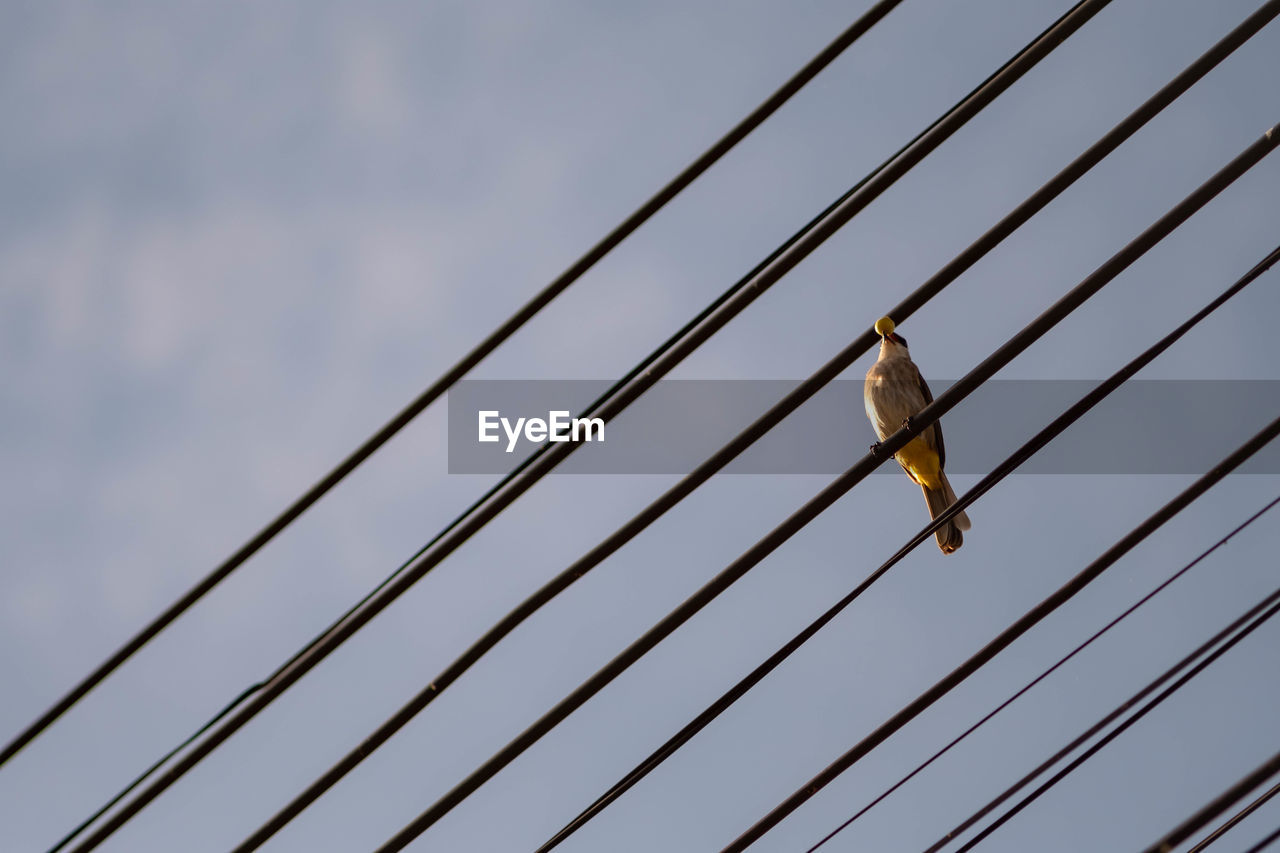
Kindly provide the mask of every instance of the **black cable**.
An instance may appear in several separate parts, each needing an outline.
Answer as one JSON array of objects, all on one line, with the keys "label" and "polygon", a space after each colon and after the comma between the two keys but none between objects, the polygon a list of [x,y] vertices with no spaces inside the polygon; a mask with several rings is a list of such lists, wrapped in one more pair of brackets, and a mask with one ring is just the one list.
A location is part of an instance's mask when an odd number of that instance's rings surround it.
[{"label": "black cable", "polygon": [[198,729],[154,763],[132,782],[57,842],[47,853],[56,853],[64,847],[134,789],[143,781],[216,724],[253,692],[259,689],[259,685],[254,685],[244,691],[225,706],[215,715]]},{"label": "black cable", "polygon": [[[549,581],[483,636],[400,711],[328,771],[236,849],[240,853],[251,850],[285,824],[377,748],[475,663],[478,659],[537,610],[609,556],[728,463],[874,345],[875,335],[865,333],[725,446],[601,544]],[[1272,0],[1211,49],[939,272],[893,310],[891,316],[905,318],[951,282],[1115,148],[1280,12],[1280,0]]]},{"label": "black cable", "polygon": [[933,423],[1142,255],[1146,251],[1280,143],[1280,135],[1268,130],[1263,136],[1070,291],[913,418],[910,424],[881,442],[876,451],[865,456],[774,529],[521,734],[379,848],[379,853],[401,849],[618,675],[870,473],[927,426]]},{"label": "black cable", "polygon": [[[779,279],[856,214],[1101,9],[1111,0],[1082,0],[1055,24],[912,142],[836,202],[811,228],[795,237],[738,290],[688,336],[606,404],[597,414],[607,419],[623,409],[689,353]],[[528,470],[528,479],[514,478],[508,491],[498,491],[491,503],[477,509],[453,536],[437,536],[438,551],[422,552],[383,583],[386,595],[365,597],[369,606],[350,612],[311,646],[280,669],[241,710],[93,833],[76,851],[92,849],[229,736],[462,543],[577,447],[572,443],[559,443],[545,447]]]},{"label": "black cable", "polygon": [[[513,468],[392,572],[333,622],[317,634],[270,675],[244,689],[237,697],[183,741],[155,762],[47,852],[55,853],[129,793],[241,703],[277,679],[374,598],[384,588],[402,574],[420,557],[507,487],[527,469],[538,462],[552,445],[541,445]],[[581,416],[590,417],[600,413],[606,402],[658,360],[738,292],[750,284],[756,276],[853,193],[867,183],[941,122],[941,117],[814,218],[656,348],[582,410]],[[885,1],[870,10],[826,50],[831,50],[855,32],[862,34],[902,0]],[[42,719],[41,729],[54,721]],[[613,411],[615,415],[624,408],[624,404]],[[15,742],[15,752],[24,744]],[[39,733],[33,730],[27,740]],[[158,625],[156,633],[165,626]]]},{"label": "black cable", "polygon": [[[1198,653],[1192,655],[1133,697],[1129,702],[1117,709],[1051,756],[1004,791],[955,827],[927,849],[924,853],[937,853],[961,833],[967,830],[1069,754],[1114,721],[1119,715],[1157,689],[1180,669],[1196,657]],[[1213,639],[1209,645],[1216,643],[1241,624],[1255,615],[1270,603],[1268,599],[1243,616]],[[1270,508],[1271,503],[1263,511]]]},{"label": "black cable", "polygon": [[182,597],[125,644],[1,750],[1,766],[107,676],[310,507],[488,355],[749,134],[903,0],[880,0],[774,93],[534,297],[378,431]]},{"label": "black cable", "polygon": [[[1026,685],[953,739],[906,775],[808,849],[805,853],[813,853],[867,812],[952,749],[962,741],[1113,628],[1245,529],[1280,502],[1280,497],[1277,497],[1234,528],[1223,537],[1081,643]],[[949,840],[959,829],[948,834],[944,841]]]},{"label": "black cable", "polygon": [[[1177,691],[1237,643],[1280,611],[1280,589],[1263,601],[1270,606],[1229,640],[1211,653],[1114,729],[1108,733],[990,824],[956,852],[963,853],[970,850],[1059,782]],[[1215,638],[1178,664],[1137,696],[1124,703],[1108,717],[1113,720],[1160,683],[1188,665],[1213,645]],[[1105,722],[1091,728],[1089,733],[1073,741],[1073,749],[1106,726]]]},{"label": "black cable", "polygon": [[1280,827],[1277,827],[1274,831],[1243,853],[1259,853],[1280,839]]},{"label": "black cable", "polygon": [[1280,792],[1280,783],[1278,783],[1242,809],[1194,846],[1187,851],[1187,853],[1201,853],[1255,811]]},{"label": "black cable", "polygon": [[975,654],[860,741],[724,848],[723,853],[743,850],[877,746],[953,689],[1055,609],[1073,597],[1125,554],[1280,433],[1280,419],[1277,419],[1124,537],[1067,583],[1014,623]]},{"label": "black cable", "polygon": [[[1257,265],[1196,314],[1112,375],[1020,447],[959,499],[949,513],[934,520],[845,597],[714,702],[703,712],[653,752],[538,849],[537,853],[546,853],[579,829],[669,757],[739,699],[862,594],[878,579],[956,514],[970,505],[1148,364],[1215,310],[1261,275],[1280,258],[1279,246]],[[1001,709],[1002,705],[883,794],[813,848],[815,849],[940,756]],[[1032,686],[1034,682],[1008,701],[1007,705]],[[1242,527],[1225,537],[1224,543]]]},{"label": "black cable", "polygon": [[[1280,751],[1170,832],[1157,842],[1146,849],[1143,853],[1167,853],[1216,818],[1257,787],[1280,772]],[[1263,841],[1263,846],[1273,841],[1276,837],[1272,836]]]}]

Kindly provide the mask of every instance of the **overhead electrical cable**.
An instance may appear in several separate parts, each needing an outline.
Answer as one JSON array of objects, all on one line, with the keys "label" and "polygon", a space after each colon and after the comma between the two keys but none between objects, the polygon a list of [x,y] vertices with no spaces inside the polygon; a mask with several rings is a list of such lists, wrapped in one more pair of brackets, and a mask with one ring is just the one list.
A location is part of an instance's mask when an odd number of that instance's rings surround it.
[{"label": "overhead electrical cable", "polygon": [[[601,408],[597,416],[607,419],[618,413],[692,351],[783,276],[826,239],[1105,6],[1112,0],[1081,0],[1056,23],[912,143],[834,205],[827,216],[793,242],[695,330]],[[366,605],[345,618],[278,673],[221,724],[132,799],[108,817],[75,850],[93,849],[286,689],[572,452],[577,443],[554,443],[540,455],[539,460],[453,530],[386,581],[379,594],[368,597]]]},{"label": "overhead electrical cable", "polygon": [[971,657],[865,737],[724,848],[722,853],[744,851],[770,829],[885,740],[965,680],[1041,620],[1077,594],[1129,551],[1229,473],[1280,434],[1280,418],[1277,418],[1185,490],[1139,525],[1064,585],[1020,618]]},{"label": "overhead electrical cable", "polygon": [[379,430],[184,595],[152,621],[0,750],[1,766],[142,647],[270,541],[554,299],[736,145],[899,4],[903,0],[880,0],[775,92],[522,307]]},{"label": "overhead electrical cable", "polygon": [[[1132,697],[1108,716],[1107,720],[1114,720],[1152,691],[1164,680],[1170,678],[1179,669],[1191,666],[1188,671],[1035,789],[981,831],[955,852],[960,853],[971,850],[1137,722],[1162,703],[1234,646],[1280,611],[1280,590],[1276,590],[1262,602],[1266,609],[1217,648],[1210,652],[1213,641],[1199,648],[1178,664],[1176,669],[1167,672],[1137,695]],[[1074,740],[1072,750],[1109,724],[1105,721],[1089,729],[1089,733]],[[1207,656],[1192,666],[1195,659],[1207,652]]]},{"label": "overhead electrical cable", "polygon": [[[238,853],[254,849],[340,779],[446,689],[490,649],[536,611],[625,544],[737,456],[873,346],[878,337],[869,332],[861,336],[746,429],[602,543],[552,579],[483,636],[392,718],[280,811],[237,849]],[[1280,0],[1272,0],[1162,89],[889,313],[904,319],[959,276],[1104,157],[1280,12]]]},{"label": "overhead electrical cable", "polygon": [[[249,686],[189,736],[158,759],[47,852],[54,853],[63,847],[252,695],[265,688],[307,655],[342,624],[358,612],[384,588],[407,570],[415,561],[488,503],[554,446],[547,444],[537,448],[442,529],[407,560],[267,677]],[[627,406],[626,401],[607,411],[602,407],[633,380],[645,373],[663,354],[671,350],[734,295],[754,282],[756,276],[854,193],[883,171],[951,115],[950,111],[919,134],[798,231],[753,269],[720,295],[583,409],[581,416],[589,417],[601,414],[616,415]],[[823,57],[838,45],[848,46],[851,34],[864,32],[902,0],[877,4],[828,48]],[[11,745],[15,752],[54,719],[47,715]],[[820,70],[811,63],[807,80]],[[804,75],[803,70],[788,86]],[[94,685],[88,684],[81,695]]]},{"label": "overhead electrical cable", "polygon": [[1243,853],[1260,853],[1278,841],[1280,841],[1280,826],[1247,850]]},{"label": "overhead electrical cable", "polygon": [[[867,812],[952,749],[966,738],[1089,646],[1241,532],[1280,502],[1279,496],[1237,526],[1190,562],[1109,622],[1035,678],[944,746],[807,850],[806,853],[813,853]],[[936,850],[970,824],[965,824],[951,832],[930,850]],[[983,812],[972,820],[976,821],[987,812]],[[998,801],[991,808],[998,806]]]},{"label": "overhead electrical cable", "polygon": [[[964,510],[1146,366],[1215,310],[1258,278],[1280,258],[1279,246],[1258,264],[1197,313],[1097,386],[1019,448],[957,500],[956,504],[931,522],[844,598],[835,604],[764,662],[734,685],[693,720],[654,751],[538,849],[537,853],[549,851],[579,829],[668,758],[744,695],[862,594],[876,581],[956,514]],[[1147,600],[1147,596],[1045,673],[907,776],[827,837],[831,837],[965,737],[983,723]],[[1215,545],[1211,552],[1239,532],[1242,526]],[[1198,559],[1174,576],[1179,576],[1196,563]]]},{"label": "overhead electrical cable", "polygon": [[913,418],[912,423],[881,442],[876,451],[857,462],[615,658],[379,848],[378,853],[401,849],[576,709],[829,506],[926,427],[930,425],[1120,273],[1165,236],[1280,144],[1280,135],[1269,129],[1266,133],[998,349]]},{"label": "overhead electrical cable", "polygon": [[[1276,775],[1280,773],[1280,751],[1175,828],[1154,844],[1147,848],[1143,853],[1167,853],[1225,812],[1255,789]],[[1277,836],[1271,836],[1263,842],[1270,843]]]},{"label": "overhead electrical cable", "polygon": [[1193,847],[1188,849],[1186,853],[1201,853],[1213,844],[1250,815],[1280,792],[1280,782],[1272,787],[1239,811]]}]

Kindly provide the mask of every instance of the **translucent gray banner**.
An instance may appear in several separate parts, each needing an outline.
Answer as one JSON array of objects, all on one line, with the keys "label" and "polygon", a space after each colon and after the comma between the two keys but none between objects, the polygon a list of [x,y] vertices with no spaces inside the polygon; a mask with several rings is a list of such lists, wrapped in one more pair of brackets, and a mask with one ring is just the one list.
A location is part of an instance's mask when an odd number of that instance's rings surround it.
[{"label": "translucent gray banner", "polygon": [[[661,380],[613,421],[572,423],[573,418],[612,384],[604,380],[465,380],[448,393],[448,471],[457,474],[504,474],[555,435],[572,441],[575,428],[580,447],[554,470],[564,474],[686,474],[799,384],[793,380]],[[1280,413],[1280,380],[1140,380],[1127,383],[1018,469],[1037,474],[1201,474]],[[1093,380],[1006,380],[988,382],[942,419],[948,474],[984,474],[1099,383]],[[839,380],[827,386],[724,469],[729,474],[839,474],[864,455],[875,438],[864,411],[861,380]],[[1240,467],[1240,473],[1280,474],[1280,445],[1277,441]],[[942,393],[952,381],[929,380],[935,396]],[[879,471],[897,473],[892,463]]]}]

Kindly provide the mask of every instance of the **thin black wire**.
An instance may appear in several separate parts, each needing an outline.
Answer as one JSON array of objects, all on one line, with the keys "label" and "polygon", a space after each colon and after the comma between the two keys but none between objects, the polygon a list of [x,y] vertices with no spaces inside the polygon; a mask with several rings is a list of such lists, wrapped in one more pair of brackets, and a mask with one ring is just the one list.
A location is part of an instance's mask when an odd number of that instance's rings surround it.
[{"label": "thin black wire", "polygon": [[[338,618],[315,636],[269,676],[247,687],[233,700],[209,720],[150,766],[47,852],[55,853],[59,850],[162,767],[194,742],[220,720],[248,698],[266,687],[308,654],[341,625],[374,598],[383,589],[403,573],[420,557],[480,509],[527,469],[539,461],[544,453],[550,449],[551,445],[542,445],[518,464],[443,528],[429,541]],[[752,283],[757,276],[802,237],[833,212],[837,207],[884,170],[948,117],[949,113],[937,120],[900,149],[884,163],[870,173],[793,235],[749,272],[710,303],[689,321],[615,382],[581,412],[582,416],[589,417],[600,413],[607,401],[652,366],[665,353],[669,351],[737,293]],[[722,145],[741,129],[741,133],[733,142],[739,141],[751,128],[743,129],[751,119],[771,104],[769,112],[776,110],[786,98],[779,99],[785,91],[788,97],[815,75],[855,40],[867,31],[903,0],[883,0],[866,13],[768,100],[717,145]],[[122,649],[123,657],[108,669],[106,664],[89,677],[96,680],[92,683],[86,681],[80,694],[63,700],[70,703],[65,707],[55,707],[9,746],[15,752],[47,726],[71,704],[107,675],[127,657],[150,638],[140,636],[134,639],[138,646],[127,653]],[[690,173],[701,163],[699,173],[709,167],[713,161],[703,162],[716,148],[712,148],[669,185],[668,189],[675,186],[685,174],[690,176],[680,186],[686,186],[698,175]],[[164,624],[155,623],[146,630],[151,632],[151,636],[163,629],[168,622],[180,615],[180,611],[166,620]],[[623,403],[611,412],[615,415],[628,405]],[[229,568],[228,572],[250,555],[251,551]],[[761,115],[753,126],[758,125],[768,115]],[[194,598],[182,608],[184,609],[194,603]],[[725,149],[716,155],[716,159],[729,149]],[[453,385],[460,376],[447,383]],[[12,754],[6,751],[5,757]],[[658,209],[654,208],[649,215]],[[579,275],[587,269],[583,268]],[[663,372],[669,371],[669,366]]]},{"label": "thin black wire", "polygon": [[[751,689],[871,586],[877,580],[955,514],[970,505],[1167,349],[1220,306],[1259,277],[1280,258],[1279,246],[1258,264],[1197,313],[1108,378],[1020,447],[957,501],[957,505],[949,514],[935,519],[851,592],[720,697],[698,716],[648,756],[539,848],[536,853],[546,853],[571,835],[656,768]],[[997,709],[895,785],[811,849],[815,849],[913,776],[997,712]]]},{"label": "thin black wire", "polygon": [[1,766],[119,666],[310,507],[475,366],[750,133],[903,0],[880,0],[761,104],[521,308],[391,420],[220,565],[98,667],[0,751]]},{"label": "thin black wire", "polygon": [[[552,579],[489,631],[405,707],[281,811],[237,849],[237,853],[251,850],[335,783],[429,703],[498,642],[533,613],[640,532],[785,417],[873,345],[876,336],[868,334],[860,337],[707,461],[588,554]],[[1145,123],[1280,12],[1280,3],[1273,0],[1210,50],[1128,117],[891,312],[891,316],[905,318],[968,268]]]},{"label": "thin black wire", "polygon": [[1113,278],[1280,143],[1280,134],[1268,132],[1070,291],[913,418],[910,426],[900,429],[815,496],[554,707],[378,849],[378,853],[401,849],[642,656],[870,473],[928,425],[934,422]]},{"label": "thin black wire", "polygon": [[1019,619],[975,654],[865,737],[727,846],[721,853],[743,850],[877,746],[961,683],[1037,623],[1079,592],[1134,547],[1280,433],[1280,418],[1278,418],[1119,541],[1068,582]]},{"label": "thin black wire", "polygon": [[1243,853],[1259,853],[1280,839],[1280,826],[1274,831]]},{"label": "thin black wire", "polygon": [[[994,229],[990,232],[977,244],[971,248],[977,250],[980,243],[988,242],[988,238],[991,238],[991,241],[997,241],[1002,238],[1003,235],[996,235],[995,232],[999,229]],[[1051,181],[1050,184],[1045,187],[1040,195],[1042,198],[1046,194],[1050,192],[1054,192],[1055,193],[1061,191],[1065,184],[1060,185],[1056,187],[1052,185],[1059,179],[1055,179],[1055,181]],[[906,301],[903,305],[896,313],[902,316],[906,316],[910,311],[915,309],[910,305],[911,301],[911,300]],[[972,263],[973,260],[976,260],[976,257],[971,255],[970,259],[958,258],[956,264],[953,264],[952,270],[960,263]],[[1097,151],[1101,149],[1104,143],[1109,140],[1104,140],[1101,142],[1087,154],[1092,154]],[[1117,134],[1112,134],[1114,138],[1122,128],[1118,127],[1116,128]],[[913,295],[913,300],[916,296],[920,295],[920,291],[917,291],[917,294]],[[1118,144],[1122,140],[1116,139],[1114,144]],[[1082,157],[1078,162],[1082,163],[1086,158]],[[1219,57],[1212,59],[1213,63],[1214,62],[1218,61]],[[1074,179],[1072,178],[1066,178],[1067,182]],[[1060,178],[1065,178],[1065,172],[1064,175],[1058,177]],[[1144,117],[1140,120],[1144,121],[1147,119]],[[1135,114],[1134,119],[1138,118],[1137,114]],[[955,274],[957,275],[960,273],[956,270]],[[780,419],[782,415],[778,415],[778,419]],[[740,449],[733,452],[740,452]],[[1188,73],[1190,73],[1191,69],[1188,69]],[[1099,157],[1104,155],[1098,154]],[[942,274],[941,275],[937,278],[941,278]],[[384,582],[383,586],[384,585],[388,582]],[[1153,98],[1152,101],[1157,100]],[[925,288],[920,289],[923,291]],[[1084,168],[1088,168],[1085,165]],[[755,440],[753,438],[749,440]],[[719,463],[723,465],[723,462]],[[437,537],[438,540],[441,537]],[[382,587],[380,585],[379,589]],[[938,289],[940,289],[940,285]],[[370,597],[372,597],[372,593],[371,595]],[[301,655],[300,652],[299,657]],[[297,656],[295,656],[295,658],[299,656]]]},{"label": "thin black wire", "polygon": [[[1169,679],[1198,656],[1200,651],[1190,655],[1129,700],[1044,761],[984,806],[951,830],[927,849],[924,853],[937,853],[953,839],[971,827],[1068,755],[1117,719],[1120,715],[1158,689]],[[1205,645],[1206,649],[1224,638],[1227,634],[1255,616],[1271,603],[1271,599],[1266,599],[1212,639]]]},{"label": "thin black wire", "polygon": [[[238,853],[256,848],[380,745],[521,622],[621,546],[713,474],[824,385],[865,349],[862,338],[801,386],[607,541],[545,585],[476,643],[466,653],[392,719],[299,796],[237,849]],[[1121,141],[1135,130],[1159,109],[1154,109],[1139,120],[1126,122],[1065,170],[1072,177],[1055,179],[922,288],[937,292],[1044,205]],[[1184,90],[1223,57],[1206,58],[1194,78],[1189,73],[1176,81]],[[904,302],[893,315],[907,317],[912,310]],[[1271,17],[1280,11],[1279,4]],[[857,346],[860,351],[849,354]]]},{"label": "thin black wire", "polygon": [[250,695],[258,689],[261,685],[253,685],[245,690],[225,706],[221,710],[187,738],[155,762],[131,783],[59,840],[47,853],[56,853],[69,843],[112,807],[126,796],[143,781],[221,720]]},{"label": "thin black wire", "polygon": [[1245,529],[1280,502],[1279,496],[1244,521],[1138,601],[1125,610],[1031,681],[944,746],[807,850],[806,853],[813,853],[867,812],[952,749],[971,734],[1061,667],[1106,633],[1173,583]]},{"label": "thin black wire", "polygon": [[[693,349],[753,301],[820,244],[1058,45],[1111,0],[1082,0],[1045,33],[875,171],[860,182],[744,279],[708,318],[600,410],[596,415],[612,418]],[[455,537],[447,538],[457,521],[431,541],[440,549],[429,554],[427,545],[361,602],[260,686],[251,704],[230,720],[100,828],[77,851],[91,849],[131,817],[332,650],[377,613],[576,448],[576,444],[566,443],[541,447],[528,467],[541,463],[526,480],[512,475],[508,492],[500,484],[458,520],[468,523]],[[390,586],[390,592],[378,600],[375,593]],[[433,696],[438,692],[438,684],[426,691]],[[493,501],[480,507],[490,495],[497,495]]]},{"label": "thin black wire", "polygon": [[1227,833],[1238,824],[1280,792],[1280,782],[1242,809],[1194,846],[1187,851],[1187,853],[1201,853]]},{"label": "thin black wire", "polygon": [[[955,852],[962,853],[970,850],[1024,809],[1167,699],[1226,652],[1280,611],[1280,589],[1263,601],[1270,604],[1269,608],[1233,637],[1211,653],[1133,714],[1008,810]],[[1187,665],[1206,650],[1209,646],[1203,646],[1160,678],[1165,679]],[[1140,700],[1141,694],[1123,704],[1109,717],[1113,719]],[[1072,742],[1077,746],[1102,728],[1104,723],[1090,729],[1090,733]],[[1143,694],[1154,688],[1150,685]]]},{"label": "thin black wire", "polygon": [[[811,853],[924,769],[1026,692],[1163,589],[1278,503],[1278,498],[1269,503],[1177,573],[1112,621],[1035,679],[990,712],[925,761],[807,851]],[[1108,393],[1107,386],[1117,387],[1118,383],[1130,377],[1202,319],[1262,274],[1280,258],[1280,248],[1277,248],[1221,295],[1198,313],[1097,388],[1092,393]],[[977,498],[965,495],[956,508],[937,520],[919,535],[922,539]],[[977,492],[988,481],[984,479],[973,491]],[[1076,407],[1087,403],[1083,399]],[[929,849],[935,851],[941,844]],[[968,827],[962,826],[954,832]]]},{"label": "thin black wire", "polygon": [[[1167,853],[1230,808],[1253,790],[1280,772],[1280,751],[1269,759],[1147,849],[1143,853]],[[1263,846],[1276,839],[1272,836],[1264,840]]]}]

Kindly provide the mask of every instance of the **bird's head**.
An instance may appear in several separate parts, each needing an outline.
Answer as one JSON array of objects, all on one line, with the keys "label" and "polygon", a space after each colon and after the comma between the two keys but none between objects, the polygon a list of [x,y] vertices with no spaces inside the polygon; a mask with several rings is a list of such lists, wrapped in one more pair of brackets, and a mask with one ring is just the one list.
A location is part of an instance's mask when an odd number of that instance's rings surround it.
[{"label": "bird's head", "polygon": [[877,334],[881,336],[882,344],[882,348],[886,347],[899,346],[906,350],[907,344],[906,339],[896,333],[894,321],[889,317],[886,316],[877,321],[874,328]]}]

